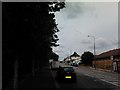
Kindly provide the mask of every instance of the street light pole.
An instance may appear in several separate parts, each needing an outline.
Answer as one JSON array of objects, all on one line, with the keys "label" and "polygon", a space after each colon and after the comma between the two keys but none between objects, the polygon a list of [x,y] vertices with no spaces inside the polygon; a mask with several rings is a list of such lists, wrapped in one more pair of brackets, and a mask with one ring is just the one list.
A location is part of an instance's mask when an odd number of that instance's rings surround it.
[{"label": "street light pole", "polygon": [[96,55],[95,46],[95,37],[93,37],[94,39],[94,55]]},{"label": "street light pole", "polygon": [[95,44],[95,36],[92,36],[88,35],[88,37],[92,37],[94,40],[94,55],[96,55]]},{"label": "street light pole", "polygon": [[95,57],[96,53],[95,46],[95,36],[92,36],[88,35],[88,37],[92,37],[94,40],[94,63],[93,61],[94,64],[93,65],[96,70],[95,61]]}]

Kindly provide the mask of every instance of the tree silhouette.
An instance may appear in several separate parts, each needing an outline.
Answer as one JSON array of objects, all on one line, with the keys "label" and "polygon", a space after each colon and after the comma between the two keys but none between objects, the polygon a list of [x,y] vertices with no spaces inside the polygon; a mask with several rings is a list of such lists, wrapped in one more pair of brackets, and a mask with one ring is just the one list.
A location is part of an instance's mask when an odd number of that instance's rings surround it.
[{"label": "tree silhouette", "polygon": [[[59,30],[58,31],[57,25],[54,18],[55,17],[54,12],[59,11],[66,6],[64,2],[19,2],[5,2],[3,3],[2,4],[2,25],[3,23],[2,29],[3,27],[2,36],[2,55],[3,75],[3,89],[6,87],[8,87],[8,84],[13,80],[14,72],[14,63],[17,59],[19,63],[19,74],[18,78],[19,80],[25,76],[27,74],[32,72],[33,62],[34,60],[35,67],[36,69],[39,62],[39,66],[42,67],[46,64],[48,64],[48,61],[50,53],[52,53],[52,46],[58,46],[57,41],[59,40],[56,34]],[[54,7],[53,5],[54,3]]]},{"label": "tree silhouette", "polygon": [[59,57],[60,56],[53,52],[49,55],[49,59],[53,59],[54,61],[58,61]]},{"label": "tree silhouette", "polygon": [[84,52],[81,57],[82,61],[83,64],[86,65],[92,65],[92,61],[94,57],[93,53],[92,53],[88,51],[89,52]]}]

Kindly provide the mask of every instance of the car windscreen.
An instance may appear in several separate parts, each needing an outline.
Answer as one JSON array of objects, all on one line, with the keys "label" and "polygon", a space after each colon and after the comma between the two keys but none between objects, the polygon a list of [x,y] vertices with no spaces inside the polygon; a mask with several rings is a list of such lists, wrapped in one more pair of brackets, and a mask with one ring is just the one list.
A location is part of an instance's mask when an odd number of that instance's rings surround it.
[{"label": "car windscreen", "polygon": [[71,67],[65,67],[63,68],[65,72],[73,72],[75,70]]}]

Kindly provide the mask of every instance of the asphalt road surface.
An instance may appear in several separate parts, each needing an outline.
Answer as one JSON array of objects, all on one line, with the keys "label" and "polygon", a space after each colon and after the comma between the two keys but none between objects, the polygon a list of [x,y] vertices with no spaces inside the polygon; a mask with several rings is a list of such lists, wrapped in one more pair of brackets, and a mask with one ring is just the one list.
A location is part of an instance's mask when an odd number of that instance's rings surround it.
[{"label": "asphalt road surface", "polygon": [[[88,89],[93,90],[120,90],[119,82],[117,81],[119,81],[117,76],[119,76],[116,73],[100,71],[101,70],[96,70],[92,69],[89,67],[80,66],[78,67],[74,67],[75,70],[77,75],[77,81],[75,82],[59,82],[55,79],[56,75],[56,71],[51,70],[48,66],[36,71],[34,77],[34,79],[32,75],[33,74],[31,74],[25,78],[25,79],[20,82],[19,83],[18,88],[24,88],[22,89],[28,88],[28,90],[31,89],[35,90],[35,88],[41,89],[40,88],[43,90],[43,88],[46,89],[64,90],[72,90],[70,89],[77,90],[90,90]],[[67,66],[64,64],[59,64],[63,66],[63,65]]]},{"label": "asphalt road surface", "polygon": [[[98,88],[105,89],[114,90],[118,90],[118,87],[114,85],[108,83],[100,80],[96,78],[91,78],[93,77],[82,75],[84,74],[77,73],[77,82],[58,82],[57,80],[55,81],[56,85],[56,87],[62,89],[67,88],[71,88],[78,89],[82,88],[82,90],[93,89],[100,89]],[[52,71],[52,72],[55,78],[55,71]]]},{"label": "asphalt road surface", "polygon": [[[82,90],[86,90],[91,89],[91,90],[95,89],[106,90],[120,90],[120,87],[116,85],[109,83],[99,79],[99,78],[94,77],[87,75],[85,75],[89,73],[85,71],[85,73],[83,73],[84,69],[81,74],[80,70],[79,72],[79,68],[75,68],[76,70],[77,78],[77,82],[59,82],[55,79],[56,73],[56,71],[52,71],[52,74],[55,80],[55,83],[57,88],[62,90],[63,89],[74,89],[72,90],[76,89],[75,90],[77,89]],[[90,70],[89,72],[91,72]]]}]

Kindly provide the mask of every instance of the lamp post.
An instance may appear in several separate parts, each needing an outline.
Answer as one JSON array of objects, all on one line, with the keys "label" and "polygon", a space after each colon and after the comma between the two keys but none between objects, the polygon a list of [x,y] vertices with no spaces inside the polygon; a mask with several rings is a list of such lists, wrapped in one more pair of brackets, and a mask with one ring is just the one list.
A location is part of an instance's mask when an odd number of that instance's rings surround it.
[{"label": "lamp post", "polygon": [[92,37],[94,40],[94,55],[96,55],[95,46],[95,36],[92,36],[88,35],[88,37]]},{"label": "lamp post", "polygon": [[[92,37],[94,40],[94,60],[95,61],[95,57],[96,53],[95,48],[95,36],[88,35],[88,37]],[[94,65],[93,63],[94,68],[96,68],[95,63],[94,61]]]}]

